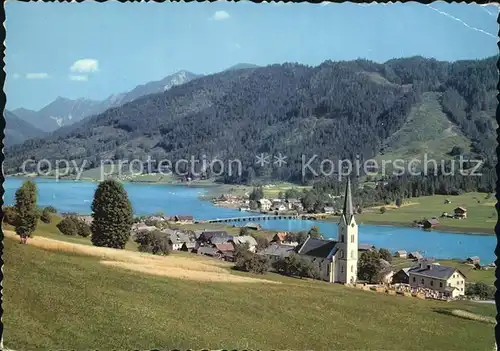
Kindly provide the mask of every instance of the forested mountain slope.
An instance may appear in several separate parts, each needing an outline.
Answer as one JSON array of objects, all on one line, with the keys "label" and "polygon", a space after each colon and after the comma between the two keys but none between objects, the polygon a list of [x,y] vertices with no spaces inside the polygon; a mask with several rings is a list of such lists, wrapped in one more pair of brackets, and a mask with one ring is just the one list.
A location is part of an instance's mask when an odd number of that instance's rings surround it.
[{"label": "forested mountain slope", "polygon": [[39,137],[43,137],[45,134],[43,131],[33,126],[27,122],[21,119],[10,111],[4,110],[4,115],[6,123],[5,130],[5,138],[3,143],[6,147],[21,143],[28,139]]},{"label": "forested mountain slope", "polygon": [[[86,167],[95,167],[102,158],[144,158],[148,154],[155,159],[167,158],[173,161],[182,158],[207,156],[209,160],[215,157],[225,160],[240,158],[246,170],[242,177],[226,178],[226,181],[245,181],[246,177],[263,176],[294,181],[302,180],[301,161],[303,153],[308,157],[318,155],[316,167],[322,159],[367,158],[379,154],[391,136],[404,126],[413,107],[421,103],[424,92],[432,92],[454,128],[471,141],[470,150],[490,161],[494,159],[495,131],[496,86],[498,79],[495,57],[482,60],[450,63],[417,57],[387,61],[384,65],[362,60],[346,62],[326,62],[316,67],[294,64],[274,65],[258,68],[227,71],[197,79],[159,94],[149,95],[57,131],[44,140],[32,140],[6,150],[6,170],[15,171],[25,158],[35,158],[87,160]],[[255,167],[255,156],[261,153],[276,154],[280,152],[288,157],[286,167]]]}]

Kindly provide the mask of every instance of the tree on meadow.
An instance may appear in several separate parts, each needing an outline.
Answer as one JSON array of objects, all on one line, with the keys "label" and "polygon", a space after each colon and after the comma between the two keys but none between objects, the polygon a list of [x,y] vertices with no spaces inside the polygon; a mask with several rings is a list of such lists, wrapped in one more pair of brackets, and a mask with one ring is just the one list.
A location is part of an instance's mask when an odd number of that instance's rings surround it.
[{"label": "tree on meadow", "polygon": [[122,184],[114,180],[107,180],[100,183],[95,192],[94,199],[92,205],[92,214],[93,220],[91,226],[91,230],[92,234],[91,239],[93,245],[97,246],[124,249],[126,244],[129,239],[133,222],[133,213],[131,204],[127,194]]},{"label": "tree on meadow", "polygon": [[25,243],[27,238],[32,236],[33,232],[36,230],[38,217],[37,210],[37,188],[35,183],[31,180],[27,180],[22,185],[15,193],[15,206],[16,212],[15,231],[22,239]]}]

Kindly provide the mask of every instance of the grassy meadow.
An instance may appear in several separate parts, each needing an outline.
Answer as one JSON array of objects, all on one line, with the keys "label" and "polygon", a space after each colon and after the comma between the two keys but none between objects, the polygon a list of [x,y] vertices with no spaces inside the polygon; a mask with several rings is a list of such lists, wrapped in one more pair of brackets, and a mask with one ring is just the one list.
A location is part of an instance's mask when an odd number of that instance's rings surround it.
[{"label": "grassy meadow", "polygon": [[[447,196],[443,195],[425,196],[411,199],[410,202],[404,203],[399,209],[394,205],[385,206],[387,211],[381,215],[380,207],[376,207],[368,209],[364,209],[363,213],[356,216],[358,223],[405,225],[411,225],[414,220],[420,220],[427,218],[437,217],[441,224],[435,229],[463,233],[477,233],[494,234],[494,227],[497,221],[494,196],[486,200],[486,193],[468,193],[457,196]],[[462,220],[447,218],[439,218],[443,212],[453,213],[453,210],[459,206],[464,206],[468,211],[467,218]],[[444,204],[446,199],[451,200],[450,204]]]},{"label": "grassy meadow", "polygon": [[[15,350],[42,349],[148,349],[189,349],[312,349],[316,350],[357,349],[454,350],[492,350],[494,343],[493,324],[461,318],[451,314],[454,309],[486,317],[495,316],[495,306],[466,302],[443,303],[366,291],[315,281],[287,278],[272,274],[261,276],[231,271],[229,264],[205,258],[174,254],[167,257],[155,257],[130,251],[96,248],[68,243],[59,244],[54,240],[36,237],[27,245],[21,245],[10,234],[5,237],[4,266],[4,345]],[[405,334],[404,343],[396,342],[395,335]]]}]

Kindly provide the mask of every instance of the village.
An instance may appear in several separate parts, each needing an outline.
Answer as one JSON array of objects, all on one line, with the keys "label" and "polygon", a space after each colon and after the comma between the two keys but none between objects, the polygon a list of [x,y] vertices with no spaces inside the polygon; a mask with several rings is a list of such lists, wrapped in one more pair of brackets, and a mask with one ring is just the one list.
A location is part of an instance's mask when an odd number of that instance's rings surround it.
[{"label": "village", "polygon": [[[378,251],[374,245],[358,243],[358,229],[354,218],[356,213],[350,197],[350,188],[347,188],[344,202],[344,208],[340,211],[339,236],[336,241],[308,235],[300,245],[294,232],[276,232],[269,241],[259,234],[261,225],[249,222],[239,227],[239,235],[230,235],[226,229],[210,229],[186,230],[182,226],[198,223],[191,215],[165,216],[161,214],[137,218],[131,229],[132,239],[140,233],[158,231],[167,235],[170,250],[191,253],[229,262],[236,262],[235,253],[239,245],[245,245],[248,251],[267,258],[271,265],[270,271],[275,271],[276,263],[294,254],[306,259],[318,268],[319,275],[317,279],[332,283],[340,283],[360,289],[382,292],[392,295],[403,295],[426,299],[435,299],[447,301],[466,298],[467,276],[456,267],[441,265],[435,258],[425,257],[421,252],[408,252],[402,249],[392,253],[391,263],[388,259],[380,259],[380,272],[377,282],[362,282],[357,275],[359,259],[363,253]],[[263,198],[260,203],[264,210],[288,211],[292,208],[297,212],[300,207],[299,202],[288,201],[273,208],[277,204]],[[495,269],[494,263],[482,266],[479,257],[468,257],[462,262],[477,270]],[[468,214],[464,208],[458,208],[454,215],[464,217]],[[89,224],[93,218],[89,216],[79,217]]]}]

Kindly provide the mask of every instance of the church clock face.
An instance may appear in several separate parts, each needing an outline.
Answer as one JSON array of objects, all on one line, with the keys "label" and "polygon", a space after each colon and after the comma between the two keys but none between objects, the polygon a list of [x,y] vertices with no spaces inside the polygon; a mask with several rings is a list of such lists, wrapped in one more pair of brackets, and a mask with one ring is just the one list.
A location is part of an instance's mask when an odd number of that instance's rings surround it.
[{"label": "church clock face", "polygon": [[353,222],[351,225],[351,227],[354,227],[355,226]]}]

